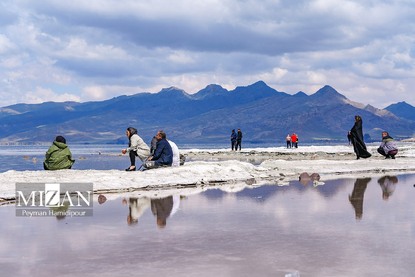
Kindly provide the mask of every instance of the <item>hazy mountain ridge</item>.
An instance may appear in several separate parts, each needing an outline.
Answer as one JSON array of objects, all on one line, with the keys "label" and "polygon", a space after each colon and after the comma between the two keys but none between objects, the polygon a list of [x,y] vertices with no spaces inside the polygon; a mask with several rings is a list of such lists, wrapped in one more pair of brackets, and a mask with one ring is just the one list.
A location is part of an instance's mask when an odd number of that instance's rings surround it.
[{"label": "hazy mountain ridge", "polygon": [[310,95],[300,92],[293,95],[278,91],[260,81],[250,85],[229,91],[218,85],[212,84],[194,94],[189,94],[182,90],[174,87],[166,88],[157,93],[140,93],[129,96],[124,95],[101,101],[79,103],[73,102],[30,104],[18,104],[0,108],[0,142],[19,142],[26,143],[49,142],[58,134],[62,134],[73,143],[127,143],[124,133],[127,126],[134,126],[139,130],[139,134],[148,142],[158,129],[164,129],[170,138],[179,143],[228,143],[231,129],[241,128],[244,134],[244,141],[282,144],[287,133],[297,132],[301,142],[324,141],[345,141],[347,132],[353,126],[355,114],[360,114],[364,122],[364,132],[374,139],[380,138],[380,130],[387,130],[396,138],[413,137],[415,128],[415,108],[405,102],[401,102],[382,109],[351,101],[331,87],[327,85]]}]

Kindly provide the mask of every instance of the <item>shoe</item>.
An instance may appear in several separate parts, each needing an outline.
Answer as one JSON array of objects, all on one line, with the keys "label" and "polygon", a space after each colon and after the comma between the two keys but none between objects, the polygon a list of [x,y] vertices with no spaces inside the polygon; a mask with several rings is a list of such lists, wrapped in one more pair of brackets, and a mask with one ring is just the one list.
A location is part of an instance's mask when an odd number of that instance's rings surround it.
[{"label": "shoe", "polygon": [[136,169],[136,167],[131,168],[131,167],[128,168],[124,170],[127,171],[135,171]]},{"label": "shoe", "polygon": [[395,159],[395,156],[391,156],[392,159]]}]

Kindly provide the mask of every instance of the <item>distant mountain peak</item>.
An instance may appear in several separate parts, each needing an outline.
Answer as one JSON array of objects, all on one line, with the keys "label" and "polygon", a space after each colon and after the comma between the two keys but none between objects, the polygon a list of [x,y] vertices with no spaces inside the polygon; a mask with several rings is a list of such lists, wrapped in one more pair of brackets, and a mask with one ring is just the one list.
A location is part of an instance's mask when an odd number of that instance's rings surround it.
[{"label": "distant mountain peak", "polygon": [[164,88],[159,92],[162,93],[174,91],[175,92],[179,91],[183,93],[187,93],[185,91],[181,89],[174,86],[170,86],[172,87]]},{"label": "distant mountain peak", "polygon": [[164,88],[158,93],[161,95],[173,95],[189,97],[190,95],[187,93],[182,89],[172,86],[173,87]]},{"label": "distant mountain peak", "polygon": [[302,91],[300,91],[298,92],[292,96],[299,97],[308,97],[308,95]]},{"label": "distant mountain peak", "polygon": [[221,86],[216,84],[210,84],[203,89],[194,94],[193,97],[195,99],[202,99],[208,97],[218,96],[223,95],[230,92]]},{"label": "distant mountain peak", "polygon": [[393,104],[392,104],[385,108],[385,110],[387,110],[400,117],[403,118],[415,121],[415,107],[409,104],[404,101],[403,101]]},{"label": "distant mountain peak", "polygon": [[237,86],[232,92],[240,93],[244,93],[249,92],[247,93],[264,94],[271,94],[278,93],[278,91],[274,89],[269,86],[263,81],[259,81],[247,86]]},{"label": "distant mountain peak", "polygon": [[325,85],[325,86],[318,90],[313,96],[321,96],[328,97],[326,96],[334,97],[332,96],[343,98],[341,99],[346,99],[346,97],[338,92],[332,87],[328,85]]}]

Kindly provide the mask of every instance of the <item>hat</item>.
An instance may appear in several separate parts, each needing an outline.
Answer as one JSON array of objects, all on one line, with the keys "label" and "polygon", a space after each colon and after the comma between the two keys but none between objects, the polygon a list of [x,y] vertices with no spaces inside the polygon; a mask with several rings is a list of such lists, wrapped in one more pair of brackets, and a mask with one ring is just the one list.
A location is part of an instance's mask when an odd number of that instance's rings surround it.
[{"label": "hat", "polygon": [[55,139],[55,141],[60,142],[66,144],[66,139],[62,136],[57,136]]}]

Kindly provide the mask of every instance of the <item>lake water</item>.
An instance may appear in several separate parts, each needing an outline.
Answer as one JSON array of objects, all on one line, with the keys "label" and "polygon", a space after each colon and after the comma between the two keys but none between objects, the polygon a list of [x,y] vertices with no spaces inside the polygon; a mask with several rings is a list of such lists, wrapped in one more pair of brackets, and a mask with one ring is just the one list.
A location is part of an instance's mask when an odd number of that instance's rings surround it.
[{"label": "lake water", "polygon": [[134,198],[106,195],[107,201],[101,204],[94,203],[94,216],[84,218],[26,217],[15,217],[15,206],[0,206],[0,243],[0,267],[2,276],[202,276],[413,276],[415,269],[415,174],[325,181],[325,185],[315,187],[310,183],[291,182],[288,186],[280,187],[272,184],[231,193],[215,189],[184,197],[176,195],[162,199]]},{"label": "lake water", "polygon": [[[86,169],[95,169],[102,170],[119,169],[123,170],[130,165],[128,155],[121,155],[121,150],[127,146],[122,144],[116,145],[106,144],[104,145],[70,145],[70,149],[76,161],[72,168],[81,170]],[[51,145],[20,145],[16,146],[4,145],[0,145],[0,173],[9,170],[43,170],[43,163],[46,152]],[[179,144],[179,149],[230,149],[229,144],[207,144],[201,145],[183,144]],[[286,147],[283,145],[261,144],[246,143],[242,146],[248,148],[269,147]],[[140,165],[139,159],[137,159],[137,166]]]}]

